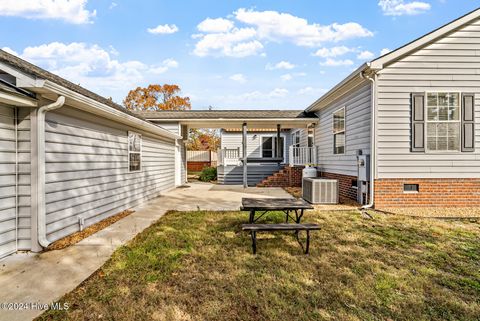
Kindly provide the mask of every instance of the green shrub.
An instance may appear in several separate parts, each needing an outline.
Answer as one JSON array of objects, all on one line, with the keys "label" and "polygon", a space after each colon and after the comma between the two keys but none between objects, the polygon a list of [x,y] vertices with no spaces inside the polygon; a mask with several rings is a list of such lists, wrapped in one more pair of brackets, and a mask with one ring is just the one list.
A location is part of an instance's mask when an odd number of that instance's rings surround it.
[{"label": "green shrub", "polygon": [[200,174],[199,179],[200,181],[209,182],[217,179],[217,169],[214,167],[205,167]]}]

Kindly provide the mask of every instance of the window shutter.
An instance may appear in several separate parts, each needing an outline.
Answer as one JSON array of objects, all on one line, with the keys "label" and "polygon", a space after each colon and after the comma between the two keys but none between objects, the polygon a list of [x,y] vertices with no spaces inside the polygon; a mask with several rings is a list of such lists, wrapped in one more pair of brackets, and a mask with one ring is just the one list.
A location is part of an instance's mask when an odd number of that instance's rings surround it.
[{"label": "window shutter", "polygon": [[461,126],[462,130],[462,152],[473,152],[475,148],[475,126],[474,122],[475,116],[474,105],[475,107],[474,100],[474,94],[462,94],[462,122]]},{"label": "window shutter", "polygon": [[413,93],[411,97],[411,152],[425,152],[425,114],[424,101],[425,101],[423,93]]}]

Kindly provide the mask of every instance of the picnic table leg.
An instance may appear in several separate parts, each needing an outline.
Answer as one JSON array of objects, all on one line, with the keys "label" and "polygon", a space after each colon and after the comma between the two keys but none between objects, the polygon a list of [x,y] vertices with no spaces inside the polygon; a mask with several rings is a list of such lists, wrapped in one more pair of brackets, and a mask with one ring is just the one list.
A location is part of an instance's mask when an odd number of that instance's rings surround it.
[{"label": "picnic table leg", "polygon": [[250,211],[249,222],[250,224],[254,223],[254,219],[255,211],[253,210]]},{"label": "picnic table leg", "polygon": [[299,224],[300,224],[301,218],[303,217],[304,213],[304,209],[301,209],[300,211],[300,215],[298,216],[297,217],[296,223]]},{"label": "picnic table leg", "polygon": [[286,213],[286,223],[288,223],[289,215],[289,210],[287,210]]},{"label": "picnic table leg", "polygon": [[310,235],[309,230],[306,230],[307,235],[306,244],[306,249],[305,254],[309,254],[309,249],[310,239]]},{"label": "picnic table leg", "polygon": [[252,242],[252,246],[253,254],[256,254],[256,231],[251,231]]}]

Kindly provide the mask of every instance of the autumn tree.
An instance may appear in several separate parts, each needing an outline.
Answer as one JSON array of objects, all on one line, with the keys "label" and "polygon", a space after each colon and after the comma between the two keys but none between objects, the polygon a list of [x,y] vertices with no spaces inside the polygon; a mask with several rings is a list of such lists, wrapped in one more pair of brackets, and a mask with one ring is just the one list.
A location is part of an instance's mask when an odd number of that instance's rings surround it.
[{"label": "autumn tree", "polygon": [[124,105],[127,109],[135,111],[144,111],[167,110],[186,110],[191,109],[190,97],[183,97],[179,96],[181,90],[179,86],[166,84],[162,85],[152,84],[145,88],[139,87],[133,90],[130,90],[123,102]]},{"label": "autumn tree", "polygon": [[220,146],[220,136],[218,130],[210,129],[190,129],[189,136],[188,140],[186,144],[187,150],[205,150],[216,151]]}]

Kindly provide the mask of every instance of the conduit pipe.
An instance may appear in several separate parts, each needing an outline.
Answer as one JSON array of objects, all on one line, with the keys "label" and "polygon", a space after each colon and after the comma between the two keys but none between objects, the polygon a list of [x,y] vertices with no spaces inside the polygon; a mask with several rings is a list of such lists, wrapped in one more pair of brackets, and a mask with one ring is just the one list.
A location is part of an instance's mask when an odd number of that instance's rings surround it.
[{"label": "conduit pipe", "polygon": [[61,108],[65,102],[65,96],[59,96],[55,102],[38,108],[36,112],[36,131],[35,135],[36,153],[32,159],[36,162],[36,166],[33,167],[36,172],[35,179],[36,204],[35,204],[37,211],[37,234],[38,242],[42,247],[46,248],[50,243],[47,238],[46,231],[46,219],[45,196],[45,117],[46,113]]},{"label": "conduit pipe", "polygon": [[374,188],[375,182],[376,146],[376,79],[377,75],[374,74],[373,78],[367,75],[363,72],[359,73],[361,77],[370,81],[371,83],[371,124],[370,128],[371,132],[370,145],[370,185],[370,192],[369,203],[361,208],[365,210],[373,207],[374,203]]}]

